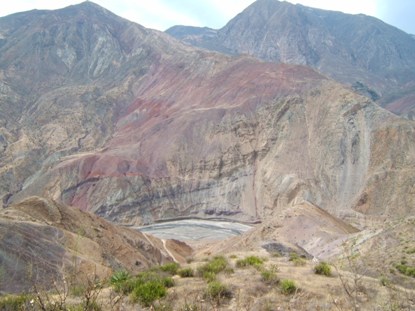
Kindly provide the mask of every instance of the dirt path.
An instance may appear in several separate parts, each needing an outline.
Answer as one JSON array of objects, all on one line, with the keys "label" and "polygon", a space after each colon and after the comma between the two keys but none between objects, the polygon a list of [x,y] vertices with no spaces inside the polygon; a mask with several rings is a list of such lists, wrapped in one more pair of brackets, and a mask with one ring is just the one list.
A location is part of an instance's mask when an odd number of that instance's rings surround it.
[{"label": "dirt path", "polygon": [[175,261],[173,262],[179,263],[179,262],[175,257],[170,251],[167,247],[166,242],[166,240],[164,239],[162,239],[163,246],[168,255]]}]

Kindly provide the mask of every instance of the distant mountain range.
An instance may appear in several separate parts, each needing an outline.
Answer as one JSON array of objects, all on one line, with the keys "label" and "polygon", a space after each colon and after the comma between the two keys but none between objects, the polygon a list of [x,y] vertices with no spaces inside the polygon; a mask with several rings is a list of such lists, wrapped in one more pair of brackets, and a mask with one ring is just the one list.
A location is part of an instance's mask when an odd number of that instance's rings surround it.
[{"label": "distant mountain range", "polygon": [[352,15],[339,12],[321,10],[274,0],[258,0],[239,14],[219,30],[181,26],[175,26],[167,30],[166,32],[188,44],[230,54],[248,54],[267,61],[306,65],[312,67],[336,80],[353,86],[355,90],[369,97],[395,113],[412,116],[415,108],[414,100],[415,92],[415,42],[412,37],[404,32],[377,19],[366,15]]}]

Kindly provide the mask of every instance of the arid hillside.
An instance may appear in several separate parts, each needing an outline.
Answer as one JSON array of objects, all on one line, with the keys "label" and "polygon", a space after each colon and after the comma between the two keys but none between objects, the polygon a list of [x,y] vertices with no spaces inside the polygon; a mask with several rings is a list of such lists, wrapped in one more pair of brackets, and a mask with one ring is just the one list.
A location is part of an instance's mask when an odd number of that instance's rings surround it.
[{"label": "arid hillside", "polygon": [[[4,147],[1,156],[0,183],[4,207],[33,195],[48,197],[63,203],[96,213],[110,220],[126,224],[141,224],[160,219],[182,216],[223,217],[248,221],[255,221],[278,215],[288,206],[306,201],[338,217],[360,220],[359,214],[397,218],[413,213],[414,124],[391,114],[366,98],[304,66],[267,63],[248,57],[231,57],[186,46],[165,34],[147,29],[122,19],[92,3],[88,2],[56,11],[36,11],[16,14],[0,19],[0,30],[6,39],[1,48],[3,94],[1,135]],[[40,76],[28,80],[30,70]],[[29,53],[34,45],[39,53]]]},{"label": "arid hillside", "polygon": [[95,277],[102,279],[109,278],[116,270],[127,270],[133,273],[137,273],[152,266],[180,260],[184,262],[184,257],[191,255],[191,248],[180,242],[168,241],[170,248],[166,249],[166,243],[156,238],[142,234],[138,231],[116,226],[94,215],[52,201],[37,197],[27,199],[0,212],[0,259],[1,269],[0,292],[18,292],[33,291],[34,286],[40,289],[54,289],[54,282],[58,282],[60,286],[65,279],[73,285],[74,280],[82,284]]}]

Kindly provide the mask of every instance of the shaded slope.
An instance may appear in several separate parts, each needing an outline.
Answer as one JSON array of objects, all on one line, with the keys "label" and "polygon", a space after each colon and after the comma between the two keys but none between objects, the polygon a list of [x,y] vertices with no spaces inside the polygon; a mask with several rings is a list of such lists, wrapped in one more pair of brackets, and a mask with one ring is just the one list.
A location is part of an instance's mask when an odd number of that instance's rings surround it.
[{"label": "shaded slope", "polygon": [[[108,277],[114,271],[121,269],[136,272],[157,264],[174,261],[164,248],[154,247],[161,244],[158,239],[151,237],[146,237],[138,231],[115,226],[94,215],[71,208],[43,198],[33,197],[0,212],[0,260],[2,268],[2,279],[0,290],[7,292],[16,292],[31,289],[33,285],[51,287],[54,281],[61,282],[65,276],[67,279],[76,278],[81,282],[83,277],[88,277],[95,272],[99,278]],[[190,249],[185,245],[169,241],[178,257],[185,257],[190,254]]]}]

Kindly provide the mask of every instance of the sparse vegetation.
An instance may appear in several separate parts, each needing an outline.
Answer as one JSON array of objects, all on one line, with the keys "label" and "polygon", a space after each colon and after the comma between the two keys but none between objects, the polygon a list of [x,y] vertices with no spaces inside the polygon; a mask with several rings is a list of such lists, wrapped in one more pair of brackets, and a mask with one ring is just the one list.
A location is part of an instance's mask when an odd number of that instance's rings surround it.
[{"label": "sparse vegetation", "polygon": [[303,266],[307,263],[306,262],[304,258],[299,256],[297,253],[293,252],[290,254],[289,260],[296,266]]},{"label": "sparse vegetation", "polygon": [[279,280],[277,275],[274,270],[263,269],[261,272],[261,277],[264,282],[269,285],[275,285],[279,283]]},{"label": "sparse vegetation", "polygon": [[216,280],[216,273],[208,271],[206,271],[201,275],[203,279],[204,279],[208,282],[210,282]]},{"label": "sparse vegetation", "polygon": [[[160,269],[160,273],[155,270],[143,272],[134,277],[131,277],[125,273],[116,272],[111,279],[111,283],[113,286],[115,291],[126,295],[131,293],[131,298],[133,302],[139,302],[145,306],[149,306],[153,304],[154,301],[164,297],[167,292],[167,288],[174,286],[174,282],[172,278],[165,275],[166,272]],[[170,268],[166,271],[171,272]]]},{"label": "sparse vegetation", "polygon": [[179,269],[180,269],[180,265],[178,263],[174,262],[170,263],[163,265],[159,267],[161,271],[163,271],[168,273],[172,275],[176,275]]},{"label": "sparse vegetation", "polygon": [[203,265],[198,268],[198,274],[204,278],[207,279],[212,279],[212,276],[217,276],[215,275],[225,270],[228,266],[228,262],[225,257],[221,256],[216,256],[218,257],[215,257],[210,261]]},{"label": "sparse vegetation", "polygon": [[188,277],[192,277],[194,276],[194,272],[192,268],[188,267],[189,268],[183,268],[178,270],[177,273],[180,276],[184,278]]},{"label": "sparse vegetation", "polygon": [[125,271],[121,270],[120,271],[116,271],[111,277],[110,280],[110,284],[115,288],[113,289],[117,292],[124,292],[128,291],[127,286],[128,286],[128,282],[127,282],[131,277],[129,273]]},{"label": "sparse vegetation", "polygon": [[290,295],[295,293],[297,291],[297,287],[294,281],[287,279],[285,279],[280,282],[280,284],[281,292],[286,295]]},{"label": "sparse vegetation", "polygon": [[389,286],[391,285],[391,281],[385,276],[382,275],[379,280],[381,285],[384,286]]},{"label": "sparse vegetation", "polygon": [[133,289],[132,294],[132,298],[133,302],[138,302],[142,303],[146,307],[150,306],[154,301],[164,297],[167,293],[166,288],[159,280],[149,280],[149,281],[139,284]]},{"label": "sparse vegetation", "polygon": [[319,264],[314,267],[314,270],[315,274],[321,275],[328,276],[328,277],[332,275],[331,268],[329,264],[325,262],[320,262]]},{"label": "sparse vegetation", "polygon": [[407,262],[405,261],[403,261],[399,264],[395,265],[395,268],[401,273],[407,276],[415,278],[415,267],[407,265]]},{"label": "sparse vegetation", "polygon": [[0,310],[4,311],[25,310],[29,309],[32,304],[31,301],[33,302],[33,297],[30,295],[24,294],[20,294],[22,295],[7,295],[3,297],[0,298]]},{"label": "sparse vegetation", "polygon": [[263,264],[264,260],[256,256],[249,256],[242,259],[240,259],[236,261],[236,267],[243,267],[252,266],[257,268],[261,266]]},{"label": "sparse vegetation", "polygon": [[232,294],[230,290],[229,290],[227,286],[218,281],[213,281],[208,284],[208,285],[206,293],[207,298],[211,299],[216,300],[224,298],[231,298]]}]

